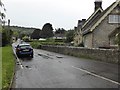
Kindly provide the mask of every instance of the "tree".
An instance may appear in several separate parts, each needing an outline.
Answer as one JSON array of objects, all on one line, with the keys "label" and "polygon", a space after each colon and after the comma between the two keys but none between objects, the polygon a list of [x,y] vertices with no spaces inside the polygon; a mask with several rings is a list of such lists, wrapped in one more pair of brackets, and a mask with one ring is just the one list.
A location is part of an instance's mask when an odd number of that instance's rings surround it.
[{"label": "tree", "polygon": [[39,39],[40,37],[41,30],[39,29],[35,29],[31,35],[31,39]]},{"label": "tree", "polygon": [[68,30],[66,36],[66,42],[68,43],[73,41],[74,35],[74,30]]},{"label": "tree", "polygon": [[0,10],[0,15],[2,24],[5,25],[5,17],[6,17],[5,13],[6,9],[5,9],[4,5],[1,0],[0,1],[0,5],[1,9],[2,9],[4,10]]},{"label": "tree", "polygon": [[[3,27],[2,32],[2,45],[5,46],[6,44],[10,44],[11,43],[11,39],[13,34],[13,31],[7,27]],[[8,32],[9,30],[9,34]]]},{"label": "tree", "polygon": [[22,36],[22,41],[23,39],[26,43],[27,42],[29,41],[29,37],[28,36],[24,36],[23,38]]},{"label": "tree", "polygon": [[59,29],[54,29],[56,30],[55,33],[56,34],[65,34],[66,30],[62,28],[57,28]]},{"label": "tree", "polygon": [[44,38],[49,38],[54,36],[53,31],[53,29],[52,24],[48,23],[46,23],[43,27],[41,33],[41,37]]}]

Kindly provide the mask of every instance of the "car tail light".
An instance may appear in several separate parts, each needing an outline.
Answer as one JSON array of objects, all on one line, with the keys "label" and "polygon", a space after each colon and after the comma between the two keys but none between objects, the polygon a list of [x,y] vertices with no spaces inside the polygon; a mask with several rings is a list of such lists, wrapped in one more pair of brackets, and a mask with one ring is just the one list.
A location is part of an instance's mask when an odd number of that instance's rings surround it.
[{"label": "car tail light", "polygon": [[19,50],[20,52],[20,48],[16,48],[17,53]]},{"label": "car tail light", "polygon": [[30,49],[30,51],[33,51],[33,49]]}]

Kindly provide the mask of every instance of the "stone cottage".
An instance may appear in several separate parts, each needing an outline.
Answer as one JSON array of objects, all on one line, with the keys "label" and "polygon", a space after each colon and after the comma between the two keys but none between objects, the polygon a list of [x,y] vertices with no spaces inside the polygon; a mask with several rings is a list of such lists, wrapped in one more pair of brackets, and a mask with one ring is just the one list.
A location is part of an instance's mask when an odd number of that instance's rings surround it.
[{"label": "stone cottage", "polygon": [[115,42],[115,38],[116,38],[118,32],[120,32],[120,0],[117,0],[114,2],[105,10],[102,9],[102,2],[101,0],[97,0],[93,3],[95,3],[95,10],[93,14],[84,22],[86,23],[80,22],[79,21],[80,28],[76,31],[80,33],[79,34],[81,38],[80,42],[78,43],[77,44],[77,40],[76,37],[78,36],[77,34],[74,40],[75,45],[80,45],[78,44],[83,43],[84,45],[84,47],[91,48],[92,48],[109,47],[116,44]]}]

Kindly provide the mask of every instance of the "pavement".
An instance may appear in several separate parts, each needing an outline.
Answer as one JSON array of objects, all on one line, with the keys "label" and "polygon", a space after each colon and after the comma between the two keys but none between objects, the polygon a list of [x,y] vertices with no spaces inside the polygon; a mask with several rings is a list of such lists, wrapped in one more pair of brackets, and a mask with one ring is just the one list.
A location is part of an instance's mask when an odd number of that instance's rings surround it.
[{"label": "pavement", "polygon": [[56,53],[51,52],[38,49],[34,49],[34,58],[25,57],[21,58],[18,58],[17,63],[16,73],[14,83],[14,88],[118,88],[118,87],[120,84],[120,83],[118,80],[118,76],[120,76],[118,72],[118,65],[116,64],[112,64],[98,61],[80,58],[70,56]]}]

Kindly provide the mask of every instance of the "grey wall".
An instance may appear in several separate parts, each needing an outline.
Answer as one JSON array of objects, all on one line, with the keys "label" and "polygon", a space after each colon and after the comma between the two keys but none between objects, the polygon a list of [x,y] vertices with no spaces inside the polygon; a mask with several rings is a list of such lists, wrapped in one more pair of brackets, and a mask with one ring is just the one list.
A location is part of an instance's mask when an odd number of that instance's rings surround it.
[{"label": "grey wall", "polygon": [[59,53],[63,54],[70,55],[78,57],[86,58],[102,61],[112,63],[118,63],[119,61],[118,62],[119,58],[118,60],[118,54],[120,57],[120,52],[118,50],[114,50],[110,49],[112,50],[100,49],[91,49],[78,47],[74,47],[62,46],[41,46],[41,49],[50,51]]}]

